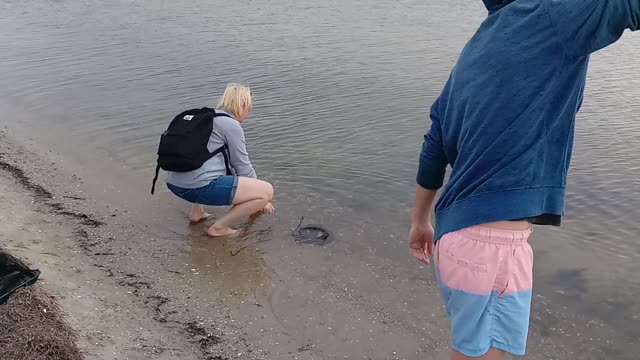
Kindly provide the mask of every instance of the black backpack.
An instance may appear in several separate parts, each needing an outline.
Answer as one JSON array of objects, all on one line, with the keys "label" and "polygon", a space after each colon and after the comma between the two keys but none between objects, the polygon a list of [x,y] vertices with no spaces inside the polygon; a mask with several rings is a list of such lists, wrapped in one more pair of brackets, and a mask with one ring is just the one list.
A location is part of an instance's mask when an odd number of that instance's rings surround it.
[{"label": "black backpack", "polygon": [[193,109],[182,112],[172,120],[167,130],[162,134],[157,152],[158,156],[156,169],[150,194],[154,194],[156,183],[160,169],[175,172],[186,172],[198,169],[208,160],[217,154],[223,153],[227,175],[232,175],[227,152],[227,144],[210,153],[207,147],[213,128],[213,119],[217,116],[231,117],[223,113],[216,113],[214,109],[204,107],[200,109]]}]

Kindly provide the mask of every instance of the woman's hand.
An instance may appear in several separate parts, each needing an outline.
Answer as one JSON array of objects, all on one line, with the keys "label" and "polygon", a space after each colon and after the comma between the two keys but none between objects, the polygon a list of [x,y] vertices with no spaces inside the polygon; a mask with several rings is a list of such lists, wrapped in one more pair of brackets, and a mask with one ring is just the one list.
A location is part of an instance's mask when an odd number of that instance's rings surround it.
[{"label": "woman's hand", "polygon": [[273,213],[275,209],[272,203],[270,202],[262,209],[262,213],[265,214],[269,214]]},{"label": "woman's hand", "polygon": [[409,245],[412,256],[425,264],[430,265],[429,256],[432,256],[434,251],[434,230],[432,225],[429,222],[425,225],[412,225],[409,236]]}]

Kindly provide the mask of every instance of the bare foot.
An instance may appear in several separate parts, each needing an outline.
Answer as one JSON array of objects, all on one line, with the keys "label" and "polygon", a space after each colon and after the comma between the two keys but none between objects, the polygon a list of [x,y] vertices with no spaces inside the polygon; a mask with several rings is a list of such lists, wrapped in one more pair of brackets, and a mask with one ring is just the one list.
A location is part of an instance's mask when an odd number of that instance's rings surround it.
[{"label": "bare foot", "polygon": [[208,228],[207,233],[210,237],[232,236],[238,234],[238,230],[233,229],[227,226],[224,226],[216,225],[215,224]]},{"label": "bare foot", "polygon": [[202,205],[193,205],[190,212],[189,219],[191,223],[197,223],[210,217],[210,214],[207,213]]}]

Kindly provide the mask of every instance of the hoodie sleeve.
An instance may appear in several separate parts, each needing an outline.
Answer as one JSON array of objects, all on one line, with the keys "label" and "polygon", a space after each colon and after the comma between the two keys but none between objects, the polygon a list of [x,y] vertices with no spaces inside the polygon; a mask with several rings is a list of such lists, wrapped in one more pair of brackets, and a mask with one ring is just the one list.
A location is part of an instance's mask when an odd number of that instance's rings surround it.
[{"label": "hoodie sleeve", "polygon": [[630,30],[634,31],[640,29],[640,0],[548,0],[551,19],[566,50],[570,56],[579,57],[591,54],[616,42],[622,35],[625,30]]},{"label": "hoodie sleeve", "polygon": [[434,110],[435,104],[431,109],[430,115],[432,123],[429,131],[424,137],[424,141],[419,160],[419,167],[417,177],[417,184],[424,188],[431,190],[436,190],[442,187],[446,169],[448,162],[445,152],[442,136],[442,131],[440,119]]},{"label": "hoodie sleeve", "polygon": [[240,176],[252,178],[258,178],[249,158],[249,155],[246,148],[246,143],[244,131],[240,123],[235,120],[225,122],[224,130],[225,132],[225,139],[229,149],[229,154],[231,166],[235,171],[237,176]]}]

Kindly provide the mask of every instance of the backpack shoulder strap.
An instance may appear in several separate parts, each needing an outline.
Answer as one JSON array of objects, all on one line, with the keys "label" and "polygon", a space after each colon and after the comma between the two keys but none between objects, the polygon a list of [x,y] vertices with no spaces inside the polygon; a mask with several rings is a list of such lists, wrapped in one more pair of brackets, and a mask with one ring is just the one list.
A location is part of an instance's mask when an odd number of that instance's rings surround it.
[{"label": "backpack shoulder strap", "polygon": [[155,171],[155,175],[152,182],[151,195],[154,195],[156,183],[157,182],[160,169],[160,167],[161,166],[157,165]]},{"label": "backpack shoulder strap", "polygon": [[[228,145],[225,143],[224,145],[215,150],[215,151],[211,153],[211,157],[212,157],[220,153],[223,155],[225,164],[226,171],[226,175],[233,175],[233,172],[231,171],[229,155],[228,153],[229,149]],[[214,115],[212,121],[217,117],[224,117],[233,118],[232,116],[225,113],[219,113],[214,111]]]},{"label": "backpack shoulder strap", "polygon": [[234,118],[230,115],[222,112],[216,112],[214,108],[213,111],[214,118],[215,117],[223,117]]},{"label": "backpack shoulder strap", "polygon": [[229,154],[227,153],[229,148],[227,144],[224,144],[224,145],[220,147],[213,152],[211,154],[211,158],[212,157],[218,154],[222,153],[224,159],[226,171],[226,175],[233,175],[233,173],[231,170],[230,163]]}]

